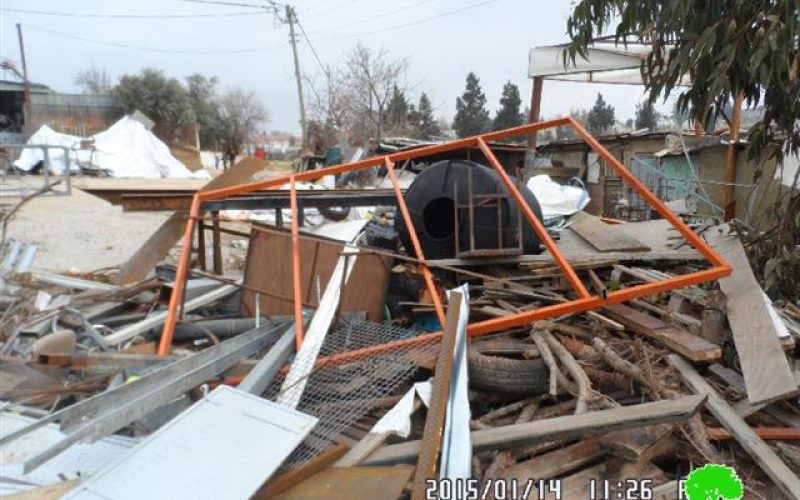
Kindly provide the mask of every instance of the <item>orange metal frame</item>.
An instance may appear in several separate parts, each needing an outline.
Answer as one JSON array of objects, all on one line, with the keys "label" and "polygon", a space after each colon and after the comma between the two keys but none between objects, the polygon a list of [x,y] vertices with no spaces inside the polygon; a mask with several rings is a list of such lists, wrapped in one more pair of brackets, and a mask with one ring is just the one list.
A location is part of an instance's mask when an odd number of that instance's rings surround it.
[{"label": "orange metal frame", "polygon": [[[201,213],[202,203],[260,190],[277,188],[288,183],[290,187],[292,222],[292,268],[294,285],[296,342],[299,349],[304,337],[301,298],[298,210],[296,182],[313,180],[323,176],[360,170],[380,165],[385,166],[398,200],[398,207],[409,231],[412,244],[420,262],[425,282],[432,298],[437,315],[444,327],[445,314],[432,274],[427,264],[394,170],[396,162],[459,149],[478,147],[498,174],[511,195],[521,208],[523,214],[565,275],[578,297],[574,300],[512,315],[469,324],[468,331],[471,336],[478,336],[528,324],[538,320],[583,311],[724,277],[731,273],[731,268],[718,254],[636,178],[608,151],[572,117],[566,117],[526,125],[417,149],[368,158],[357,162],[294,174],[284,177],[196,193],[193,200],[183,240],[174,289],[171,295],[168,315],[164,326],[158,351],[160,355],[170,354],[175,325],[178,318],[191,258],[193,232]],[[643,284],[608,293],[605,298],[591,294],[528,205],[520,192],[494,155],[486,142],[510,137],[526,135],[558,126],[569,126],[610,166],[653,207],[678,230],[681,235],[711,263],[711,268],[689,274]],[[321,359],[320,364],[341,361],[373,352],[377,353],[432,340],[441,336],[441,331],[373,347],[368,349]]]}]

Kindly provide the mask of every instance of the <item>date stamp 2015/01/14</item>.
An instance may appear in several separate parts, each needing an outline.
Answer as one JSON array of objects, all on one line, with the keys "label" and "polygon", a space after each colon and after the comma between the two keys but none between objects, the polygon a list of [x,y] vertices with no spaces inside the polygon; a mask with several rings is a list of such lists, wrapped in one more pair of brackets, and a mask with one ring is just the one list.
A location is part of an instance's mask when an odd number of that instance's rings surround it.
[{"label": "date stamp 2015/01/14", "polygon": [[475,479],[454,479],[443,478],[426,480],[426,500],[484,500],[488,499],[501,500],[512,500],[525,499],[542,500],[546,498],[553,498],[557,500],[561,500],[562,485],[559,479],[545,480],[528,479],[520,481],[516,479],[486,479],[482,481]]}]

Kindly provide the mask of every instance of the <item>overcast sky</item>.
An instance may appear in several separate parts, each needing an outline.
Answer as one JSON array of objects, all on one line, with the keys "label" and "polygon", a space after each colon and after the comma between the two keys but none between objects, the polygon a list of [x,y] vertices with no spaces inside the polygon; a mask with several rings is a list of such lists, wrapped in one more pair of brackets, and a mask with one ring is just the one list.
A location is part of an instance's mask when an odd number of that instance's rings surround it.
[{"label": "overcast sky", "polygon": [[[179,79],[196,72],[219,76],[222,86],[242,86],[259,90],[271,115],[265,129],[299,131],[297,98],[287,25],[275,22],[272,16],[246,8],[204,4],[179,0],[139,0],[133,3],[105,0],[0,0],[0,57],[20,61],[15,24],[22,23],[30,79],[63,92],[75,92],[74,77],[80,69],[93,65],[107,69],[114,82],[123,74],[136,72],[145,67],[156,67]],[[409,60],[408,82],[414,102],[422,90],[430,95],[437,117],[453,118],[456,97],[462,93],[466,74],[472,70],[478,75],[493,115],[497,107],[503,83],[510,80],[520,86],[524,104],[530,100],[531,82],[527,77],[528,52],[533,46],[566,42],[565,25],[572,0],[295,0],[298,17],[323,64],[337,65],[359,41],[370,47],[386,49],[392,56]],[[599,91],[615,107],[618,121],[633,117],[636,103],[642,99],[642,87],[545,82],[542,110],[544,117],[568,114],[571,108],[590,108]],[[299,53],[302,73],[312,78],[321,75],[320,66],[306,41],[302,40]],[[13,9],[93,15],[210,15],[206,17],[74,17],[17,12]],[[240,3],[264,4],[264,0],[219,0]]]}]

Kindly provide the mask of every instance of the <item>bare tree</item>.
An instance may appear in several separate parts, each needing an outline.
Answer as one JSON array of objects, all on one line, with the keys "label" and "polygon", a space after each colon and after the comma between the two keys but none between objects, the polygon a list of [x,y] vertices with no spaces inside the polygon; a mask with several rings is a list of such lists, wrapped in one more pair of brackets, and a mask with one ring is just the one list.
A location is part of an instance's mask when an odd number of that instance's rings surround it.
[{"label": "bare tree", "polygon": [[109,76],[105,68],[99,68],[93,65],[80,71],[79,71],[75,78],[74,83],[80,87],[86,92],[92,94],[107,94],[111,93],[112,88]]},{"label": "bare tree", "polygon": [[396,86],[399,90],[404,88],[404,77],[408,64],[405,59],[389,59],[388,52],[382,49],[376,52],[359,43],[350,54],[341,77],[343,87],[347,89],[349,95],[348,104],[352,133],[356,135],[367,134],[366,138],[374,138],[378,143],[381,139],[388,103]]},{"label": "bare tree", "polygon": [[218,135],[227,147],[239,148],[256,133],[262,123],[268,120],[268,113],[258,94],[254,91],[237,87],[227,91],[220,97],[218,104],[217,119],[216,119]]}]

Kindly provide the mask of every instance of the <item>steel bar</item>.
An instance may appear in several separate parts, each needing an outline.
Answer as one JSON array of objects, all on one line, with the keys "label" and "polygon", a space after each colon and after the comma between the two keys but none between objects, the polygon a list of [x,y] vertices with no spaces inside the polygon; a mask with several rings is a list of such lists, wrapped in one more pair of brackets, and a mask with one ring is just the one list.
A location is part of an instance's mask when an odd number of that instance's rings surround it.
[{"label": "steel bar", "polygon": [[[162,324],[168,317],[168,311],[163,311],[151,315],[144,320],[127,326],[103,338],[108,346],[119,344],[129,340],[137,335]],[[184,306],[184,311],[189,311],[208,304],[225,297],[231,294],[237,290],[237,285],[224,285],[212,291],[190,300]],[[171,296],[175,297],[175,290]]]},{"label": "steel bar", "polygon": [[441,448],[452,375],[452,368],[458,329],[458,320],[462,303],[462,295],[457,292],[451,292],[449,301],[446,320],[444,326],[445,332],[434,374],[434,379],[429,408],[424,427],[421,446],[413,483],[412,500],[425,500],[426,480],[436,478],[438,460]]},{"label": "steel bar", "polygon": [[219,275],[223,275],[223,264],[221,242],[221,235],[219,213],[218,211],[212,211],[212,235],[213,257],[213,272]]},{"label": "steel bar", "polygon": [[242,381],[238,384],[237,388],[255,395],[261,395],[267,388],[275,376],[291,355],[295,353],[295,328],[293,324],[281,336],[265,355],[263,358],[256,363]]}]

